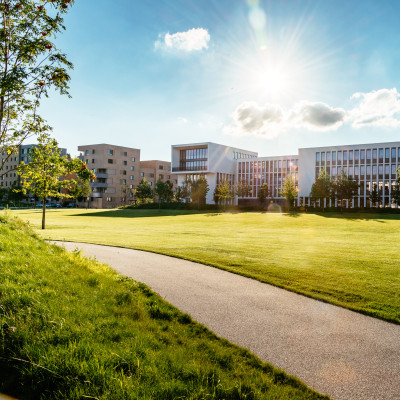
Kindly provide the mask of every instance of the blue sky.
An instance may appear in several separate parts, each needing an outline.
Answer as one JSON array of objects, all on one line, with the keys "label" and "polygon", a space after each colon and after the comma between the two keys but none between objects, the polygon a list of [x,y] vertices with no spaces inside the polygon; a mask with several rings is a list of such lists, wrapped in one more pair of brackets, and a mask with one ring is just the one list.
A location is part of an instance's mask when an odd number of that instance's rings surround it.
[{"label": "blue sky", "polygon": [[302,147],[400,140],[400,44],[400,1],[377,1],[225,0],[77,0],[65,20],[67,29],[56,41],[76,67],[71,74],[71,99],[54,94],[42,104],[42,114],[54,128],[54,137],[74,155],[78,145],[104,142],[142,149],[142,159],[170,159],[170,144],[211,141],[256,151],[262,156],[292,154]]}]

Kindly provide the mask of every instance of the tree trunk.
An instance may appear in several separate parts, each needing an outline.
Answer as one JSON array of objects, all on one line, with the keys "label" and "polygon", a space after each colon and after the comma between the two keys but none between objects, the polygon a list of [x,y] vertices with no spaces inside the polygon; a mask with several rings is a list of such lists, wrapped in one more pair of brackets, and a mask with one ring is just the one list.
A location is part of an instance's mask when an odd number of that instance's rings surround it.
[{"label": "tree trunk", "polygon": [[43,202],[42,215],[42,230],[46,229],[45,228],[45,220],[46,204],[46,198],[43,198]]}]

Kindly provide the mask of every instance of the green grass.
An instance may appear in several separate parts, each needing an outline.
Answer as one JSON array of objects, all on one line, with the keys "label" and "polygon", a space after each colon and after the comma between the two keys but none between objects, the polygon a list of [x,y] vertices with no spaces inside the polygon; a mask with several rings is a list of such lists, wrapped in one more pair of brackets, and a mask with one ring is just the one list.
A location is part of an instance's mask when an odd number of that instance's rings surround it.
[{"label": "green grass", "polygon": [[[330,213],[320,214],[228,213],[224,214],[183,211],[153,210],[54,210],[48,212],[48,230],[39,233],[45,238],[72,241],[98,243],[151,251],[197,261],[250,277],[300,293],[400,324],[400,215],[349,214],[343,215]],[[12,211],[38,228],[40,223],[40,211]]]},{"label": "green grass", "polygon": [[108,267],[83,257],[78,252],[69,253],[36,237],[28,228],[7,214],[1,213],[0,221],[0,390],[23,400],[34,399],[82,399],[120,400],[133,399],[309,399],[328,399],[313,392],[298,380],[262,362],[247,351],[219,338],[161,299],[144,285],[119,275]]}]

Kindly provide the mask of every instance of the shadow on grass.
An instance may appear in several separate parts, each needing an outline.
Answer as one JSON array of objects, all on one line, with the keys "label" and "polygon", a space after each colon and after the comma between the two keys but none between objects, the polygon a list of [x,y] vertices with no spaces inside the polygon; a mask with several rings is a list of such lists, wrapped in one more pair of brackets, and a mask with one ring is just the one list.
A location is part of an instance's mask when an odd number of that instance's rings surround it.
[{"label": "shadow on grass", "polygon": [[389,213],[373,213],[375,212],[367,213],[361,213],[343,212],[345,213],[325,211],[327,212],[308,212],[305,214],[312,214],[320,216],[326,218],[330,218],[352,220],[363,220],[368,221],[370,220],[376,222],[385,223],[385,220],[400,220],[400,214],[394,213],[393,214]]},{"label": "shadow on grass", "polygon": [[88,217],[99,217],[122,218],[147,218],[152,217],[175,216],[191,215],[202,214],[210,214],[209,211],[183,210],[153,209],[132,209],[124,210],[114,209],[114,210],[94,212],[84,213],[73,216],[75,217],[79,217],[83,216]]}]

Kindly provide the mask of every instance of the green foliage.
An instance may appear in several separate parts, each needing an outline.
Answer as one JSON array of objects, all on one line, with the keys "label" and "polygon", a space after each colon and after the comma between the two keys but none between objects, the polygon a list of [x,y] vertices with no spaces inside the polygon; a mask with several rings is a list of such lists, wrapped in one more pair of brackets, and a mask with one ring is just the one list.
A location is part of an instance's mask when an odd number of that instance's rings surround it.
[{"label": "green foliage", "polygon": [[285,180],[282,186],[282,190],[280,191],[280,195],[286,199],[288,203],[289,207],[293,207],[295,198],[297,197],[297,190],[293,181],[290,175],[288,175]]},{"label": "green foliage", "polygon": [[376,183],[375,182],[369,196],[369,200],[371,201],[373,207],[376,207],[377,202],[380,206],[382,203],[382,198],[379,193],[378,188]]},{"label": "green foliage", "polygon": [[263,183],[258,192],[258,198],[262,206],[265,206],[266,201],[269,196],[270,192],[269,191],[268,183],[264,182],[266,183]]},{"label": "green foliage", "polygon": [[201,175],[198,180],[194,181],[191,182],[190,190],[190,194],[192,202],[197,203],[199,208],[202,204],[206,204],[206,197],[209,190],[208,182],[207,182],[206,178],[202,175]]},{"label": "green foliage", "polygon": [[155,192],[158,197],[158,200],[160,203],[165,202],[171,202],[174,196],[173,189],[173,184],[168,179],[165,183],[160,179],[156,182]]},{"label": "green foliage", "polygon": [[222,201],[224,205],[224,209],[225,209],[227,201],[233,198],[234,196],[234,192],[233,188],[231,184],[228,180],[223,180],[219,182],[219,183],[216,187],[214,193],[214,197],[218,199],[218,202]]},{"label": "green foliage", "polygon": [[326,171],[324,167],[321,171],[316,181],[313,183],[310,194],[310,197],[316,199],[320,199],[322,207],[324,208],[324,199],[332,198],[332,193],[333,187],[332,182],[330,176]]},{"label": "green foliage", "polygon": [[42,98],[47,97],[50,91],[55,90],[62,94],[68,95],[69,83],[70,78],[67,72],[72,66],[63,53],[59,51],[54,42],[57,35],[64,29],[62,14],[66,13],[74,1],[64,0],[44,0],[39,3],[33,0],[0,0],[0,7],[0,123],[0,152],[8,153],[0,165],[0,175],[6,174],[3,167],[10,156],[17,153],[20,144],[33,135],[43,135],[48,133],[50,128],[37,112]]},{"label": "green foliage", "polygon": [[247,351],[222,340],[164,301],[144,285],[119,275],[106,266],[82,257],[79,252],[71,253],[37,239],[19,222],[1,214],[0,219],[0,391],[21,399],[78,400],[89,398],[107,400],[143,399],[249,399],[314,400],[327,398],[312,391],[299,381],[262,362]]},{"label": "green foliage", "polygon": [[397,172],[397,177],[396,182],[394,186],[392,186],[391,195],[391,199],[394,204],[400,205],[400,172],[398,169]]},{"label": "green foliage", "polygon": [[235,193],[238,197],[242,198],[243,197],[247,197],[251,196],[251,191],[252,193],[251,186],[246,183],[246,180],[243,179],[235,185]]},{"label": "green foliage", "polygon": [[343,200],[352,200],[355,195],[357,194],[359,186],[358,182],[353,179],[352,177],[348,177],[343,168],[341,171],[341,175],[337,177],[332,184],[332,192],[336,199],[341,203],[341,207],[343,208]]},{"label": "green foliage", "polygon": [[149,202],[153,199],[154,195],[154,194],[148,181],[144,178],[140,181],[140,182],[135,191],[135,196],[137,199],[139,203],[145,203]]}]

